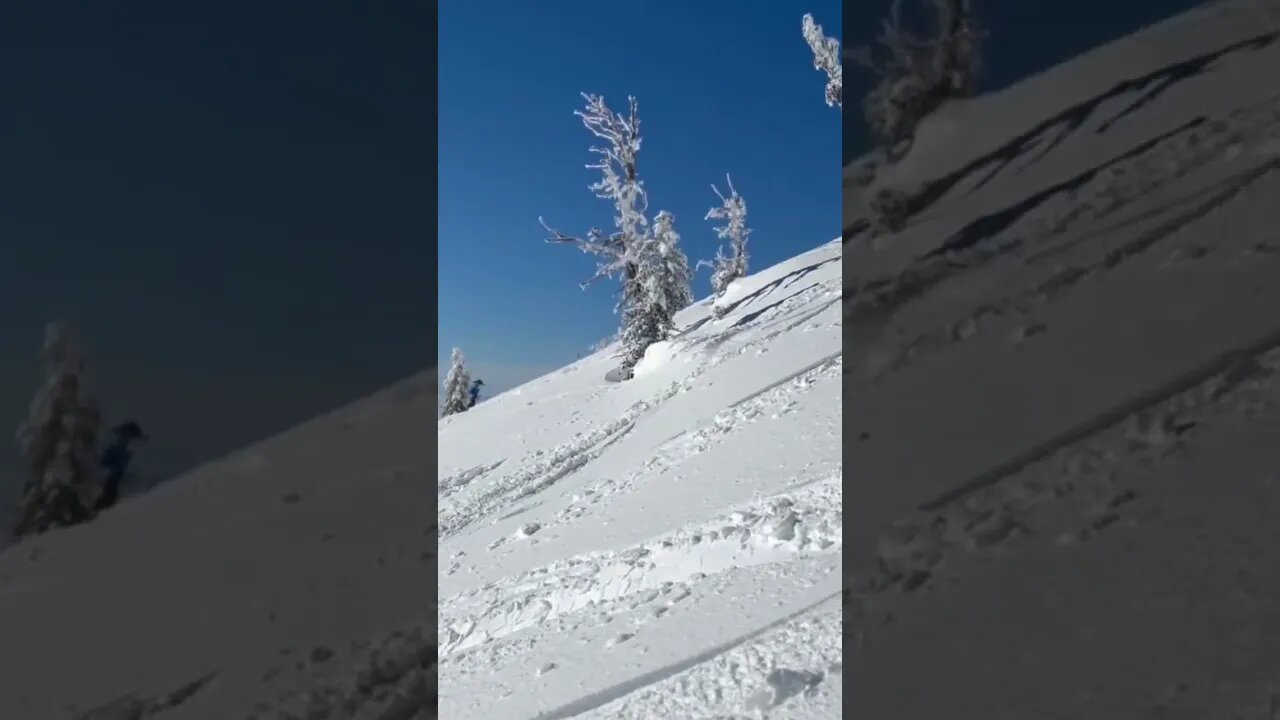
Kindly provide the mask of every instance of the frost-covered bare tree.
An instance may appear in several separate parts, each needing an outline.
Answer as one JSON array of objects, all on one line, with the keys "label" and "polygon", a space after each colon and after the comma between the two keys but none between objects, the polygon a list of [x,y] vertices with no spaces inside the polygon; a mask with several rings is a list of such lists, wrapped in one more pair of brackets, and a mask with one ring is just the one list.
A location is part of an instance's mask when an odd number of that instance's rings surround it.
[{"label": "frost-covered bare tree", "polygon": [[635,255],[646,228],[647,195],[637,173],[636,164],[641,142],[638,104],[634,97],[629,97],[629,114],[614,113],[606,105],[603,97],[584,93],[587,105],[585,110],[575,111],[591,134],[606,141],[607,145],[592,146],[591,151],[599,156],[598,162],[585,167],[601,170],[602,178],[589,186],[596,196],[614,202],[616,232],[607,234],[597,228],[591,229],[585,238],[566,235],[550,227],[540,218],[543,225],[552,235],[547,242],[571,244],[599,259],[598,271],[586,284],[621,273],[625,279],[635,275]]},{"label": "frost-covered bare tree", "polygon": [[825,73],[828,79],[825,91],[826,104],[842,109],[842,66],[838,40],[825,35],[821,26],[816,24],[811,14],[806,13],[802,19],[802,35],[814,53],[814,68]]},{"label": "frost-covered bare tree", "polygon": [[971,96],[974,92],[981,65],[980,46],[982,35],[971,0],[927,0],[934,24],[932,37],[924,37],[906,28],[902,13],[902,0],[894,0],[889,16],[884,22],[879,42],[882,52],[879,59],[870,47],[855,48],[848,53],[849,61],[866,69],[878,77],[878,82],[864,99],[864,113],[877,145],[890,154],[898,152],[903,143],[911,139],[921,120],[950,98]]},{"label": "frost-covered bare tree", "polygon": [[99,406],[89,387],[83,350],[71,326],[63,321],[47,325],[43,350],[44,383],[32,401],[27,418],[18,428],[17,436],[30,477],[24,489],[21,515],[14,534],[18,536],[42,533],[52,528],[69,526],[88,519],[100,487],[96,452],[101,420]]},{"label": "frost-covered bare tree", "polygon": [[651,250],[652,235],[648,231],[646,192],[637,172],[637,158],[641,143],[638,103],[632,96],[628,98],[628,114],[611,112],[601,96],[583,93],[587,108],[575,112],[590,132],[605,143],[590,148],[599,161],[586,167],[601,171],[601,179],[589,187],[598,197],[612,201],[615,208],[615,232],[607,234],[594,228],[584,237],[568,236],[540,221],[551,235],[549,242],[571,244],[599,259],[596,273],[584,286],[601,278],[621,275],[622,288],[616,310],[622,317],[620,336],[623,346],[622,370],[628,374],[650,344],[664,337],[659,323],[655,323],[647,306],[651,296],[646,289],[647,279],[640,277],[645,254]]},{"label": "frost-covered bare tree", "polygon": [[445,380],[444,385],[442,416],[446,416],[465,411],[470,407],[470,395],[471,377],[465,366],[465,358],[459,348],[452,348],[451,365]]},{"label": "frost-covered bare tree", "polygon": [[[706,264],[712,267],[712,287],[716,297],[721,297],[731,282],[746,276],[748,256],[746,248],[747,237],[751,231],[746,226],[747,207],[745,201],[734,187],[730,177],[726,175],[727,186],[730,194],[726,197],[713,183],[712,188],[721,201],[721,205],[710,209],[706,216],[706,220],[724,220],[725,225],[715,228],[718,238],[729,241],[729,254],[725,255],[722,247],[718,249],[715,259],[712,263],[700,262],[699,266]],[[717,312],[721,311],[717,305]]]},{"label": "frost-covered bare tree", "polygon": [[650,297],[648,303],[654,312],[660,315],[664,337],[674,329],[674,315],[694,302],[691,285],[692,273],[687,257],[679,246],[680,236],[674,228],[674,217],[670,212],[662,210],[653,219],[651,240],[647,243],[641,268],[641,276],[647,275],[646,284]]}]

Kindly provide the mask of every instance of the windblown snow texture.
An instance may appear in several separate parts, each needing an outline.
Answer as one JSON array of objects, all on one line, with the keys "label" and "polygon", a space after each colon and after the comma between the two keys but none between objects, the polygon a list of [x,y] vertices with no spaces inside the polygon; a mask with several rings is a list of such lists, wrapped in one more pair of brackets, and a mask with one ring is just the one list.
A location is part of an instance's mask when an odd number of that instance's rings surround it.
[{"label": "windblown snow texture", "polygon": [[[986,717],[1274,717],[1280,702],[1280,653],[1266,639],[1280,634],[1280,525],[1280,443],[1280,282],[1280,101],[1273,75],[1280,62],[1280,2],[1216,2],[1085,55],[996,95],[945,108],[922,125],[911,152],[862,193],[847,187],[845,247],[845,437],[851,476],[859,479],[845,536],[846,716],[864,718]],[[867,243],[866,200],[885,188],[901,191],[908,202],[901,232]]]},{"label": "windblown snow texture", "polygon": [[[440,717],[502,719],[702,717],[733,712],[801,718],[840,717],[839,579],[842,538],[840,431],[840,242],[834,241],[741,281],[736,300],[720,320],[705,299],[676,314],[676,336],[652,345],[624,384],[605,380],[614,363],[608,350],[488,401],[440,429]],[[789,439],[804,437],[803,452]]]},{"label": "windblown snow texture", "polygon": [[[20,541],[0,556],[0,666],[0,718],[99,720],[104,718],[415,719],[441,717],[696,717],[728,702],[823,718],[839,712],[839,641],[832,602],[840,587],[840,245],[835,241],[747,279],[732,311],[716,323],[705,300],[680,311],[667,355],[640,379],[606,383],[616,347],[437,421],[436,369],[177,478],[82,526]],[[808,442],[805,454],[779,451],[800,435]],[[441,455],[423,439],[437,427]]]}]

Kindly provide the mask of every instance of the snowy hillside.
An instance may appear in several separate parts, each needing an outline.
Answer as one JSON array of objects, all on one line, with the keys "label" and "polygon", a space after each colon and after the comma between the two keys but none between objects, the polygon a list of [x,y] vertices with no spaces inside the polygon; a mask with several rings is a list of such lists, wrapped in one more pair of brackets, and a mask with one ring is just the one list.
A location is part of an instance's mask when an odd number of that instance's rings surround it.
[{"label": "snowy hillside", "polygon": [[[1088,718],[1184,717],[1273,718],[1280,706],[1280,464],[1280,83],[1280,2],[1219,1],[1097,50],[993,96],[954,106],[927,122],[911,155],[877,182],[910,192],[913,212],[901,233],[869,243],[856,217],[845,217],[845,441],[854,487],[844,553],[850,604],[846,622],[850,717],[899,720],[957,717]],[[846,208],[866,205],[850,192]]]},{"label": "snowy hillside", "polygon": [[[435,454],[428,434],[435,423],[434,369],[365,400],[163,484],[145,496],[126,502],[89,524],[23,541],[0,554],[0,703],[0,717],[39,720],[225,720],[229,718],[367,718],[397,708],[429,706],[435,690],[435,532],[431,516]],[[404,712],[380,717],[426,718]]]},{"label": "snowy hillside", "polygon": [[[840,429],[839,242],[834,242],[744,280],[725,319],[710,320],[707,305],[695,305],[678,318],[685,331],[626,384],[603,380],[613,362],[598,354],[439,423],[440,465],[429,433],[437,427],[433,370],[193,472],[113,509],[93,523],[23,541],[0,554],[0,718],[39,720],[416,719],[428,718],[440,662],[441,715],[454,718],[693,717],[717,707],[783,707],[786,717],[832,718],[839,708]],[[437,580],[436,523],[430,514],[438,481],[441,559]],[[439,582],[440,626],[431,600]]]},{"label": "snowy hillside", "polygon": [[653,346],[630,382],[610,383],[604,377],[616,364],[609,349],[440,422],[440,717],[509,720],[580,718],[694,718],[765,710],[784,718],[838,718],[840,705],[841,414],[840,243],[835,241],[742,280],[728,297],[730,312],[715,321],[705,300],[678,315],[680,335],[668,345]]}]

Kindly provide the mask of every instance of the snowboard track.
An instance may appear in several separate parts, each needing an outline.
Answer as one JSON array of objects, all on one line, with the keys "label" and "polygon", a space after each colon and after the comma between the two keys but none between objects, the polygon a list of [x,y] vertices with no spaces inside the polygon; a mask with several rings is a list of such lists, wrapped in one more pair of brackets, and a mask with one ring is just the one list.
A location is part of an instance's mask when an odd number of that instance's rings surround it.
[{"label": "snowboard track", "polygon": [[[983,304],[946,327],[920,333],[903,344],[889,370],[893,372],[901,371],[920,359],[964,340],[958,329],[967,325],[976,328],[985,317],[1027,317],[1032,313],[1027,309],[1062,296],[1084,282],[1144,256],[1163,242],[1177,239],[1181,232],[1192,228],[1258,182],[1280,169],[1280,158],[1230,177],[1199,193],[1208,196],[1198,204],[1140,233],[1135,237],[1107,250],[1096,260],[1058,269],[1036,285],[999,301]],[[1074,242],[1053,248],[1056,253],[1078,246],[1081,242]],[[1027,327],[1044,328],[1032,320]]]},{"label": "snowboard track", "polygon": [[772,495],[743,503],[714,517],[613,551],[600,551],[574,557],[529,570],[444,599],[437,635],[443,639],[439,652],[441,659],[504,640],[526,630],[590,610],[612,616],[667,596],[682,598],[699,579],[740,568],[760,566],[798,556],[839,553],[841,534],[840,476],[838,472],[800,483]]},{"label": "snowboard track", "polygon": [[[906,268],[888,275],[852,281],[843,291],[846,322],[859,322],[866,316],[885,317],[960,273],[975,270],[1032,242],[1043,243],[1062,234],[1088,210],[1096,221],[1114,213],[1200,167],[1221,161],[1224,153],[1234,146],[1249,145],[1256,149],[1276,140],[1280,118],[1280,96],[1272,96],[1236,109],[1221,118],[1198,117],[1173,130],[1144,141],[1104,163],[1032,195],[1001,210],[972,220],[938,247],[914,259]],[[1249,169],[1221,184],[1241,190],[1275,169],[1273,161],[1262,167]],[[1058,196],[1070,196],[1074,200],[1063,213],[1034,212],[1035,208]],[[1093,232],[1053,249],[1055,253],[1092,238],[1106,237],[1105,233]],[[1218,204],[1223,203],[1236,193],[1227,188]],[[1173,163],[1173,172],[1159,164]],[[1215,203],[1209,202],[1202,212],[1210,211]]]},{"label": "snowboard track", "polygon": [[774,621],[758,629],[679,661],[585,696],[554,709],[535,716],[532,720],[566,720],[599,708],[619,699],[679,674],[731,651],[819,608],[824,604],[838,597],[840,593],[833,593],[795,612]]},{"label": "snowboard track", "polygon": [[[860,647],[866,644],[875,628],[875,609],[897,593],[910,594],[929,587],[935,573],[952,557],[999,552],[1022,539],[1042,535],[1041,528],[1033,527],[1032,512],[1049,506],[1070,506],[1075,528],[1058,537],[1059,544],[1083,543],[1099,533],[1142,522],[1144,488],[1130,483],[1114,484],[1114,477],[1103,469],[1144,458],[1156,461],[1181,451],[1201,428],[1222,420],[1225,409],[1233,407],[1247,413],[1276,405],[1280,370],[1280,332],[1280,327],[1253,342],[1222,353],[1170,381],[1142,392],[1057,437],[923,503],[885,528],[878,537],[873,566],[846,570],[843,593],[846,606],[846,630]],[[1104,497],[1101,503],[1088,504],[1084,497]],[[1103,453],[1096,448],[1108,446],[1116,450]],[[1032,470],[1042,468],[1040,477]]]},{"label": "snowboard track", "polygon": [[1138,393],[1097,416],[987,471],[920,505],[921,510],[935,510],[959,500],[1069,446],[1114,426],[1126,418],[1204,383],[1215,376],[1232,374],[1234,370],[1256,366],[1258,357],[1280,348],[1280,326],[1250,344],[1222,352],[1198,366],[1187,371],[1166,383]]}]

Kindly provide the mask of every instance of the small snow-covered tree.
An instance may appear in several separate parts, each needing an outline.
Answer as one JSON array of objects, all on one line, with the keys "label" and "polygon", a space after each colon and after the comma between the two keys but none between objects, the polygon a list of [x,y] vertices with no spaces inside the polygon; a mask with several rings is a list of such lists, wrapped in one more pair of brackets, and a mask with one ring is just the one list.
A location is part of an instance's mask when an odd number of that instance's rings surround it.
[{"label": "small snow-covered tree", "polygon": [[89,388],[84,353],[71,325],[56,321],[47,327],[42,355],[44,364],[44,383],[30,405],[28,417],[18,428],[17,436],[30,477],[24,489],[21,515],[14,533],[19,536],[41,533],[55,527],[64,527],[86,520],[100,488],[96,451],[101,419],[98,404]]},{"label": "small snow-covered tree", "polygon": [[875,74],[880,79],[864,100],[864,113],[877,144],[886,151],[894,154],[902,143],[911,139],[921,120],[950,98],[971,96],[975,91],[980,65],[980,40],[982,35],[970,0],[928,0],[934,20],[934,36],[926,40],[906,29],[902,21],[902,0],[894,0],[889,17],[885,20],[879,42],[886,56],[878,61],[869,47],[861,47],[849,52],[849,60]]},{"label": "small snow-covered tree", "polygon": [[811,14],[806,13],[802,19],[802,34],[814,54],[814,68],[823,71],[828,79],[825,91],[826,104],[842,109],[842,67],[839,48],[839,41],[824,34],[821,26],[816,24]]},{"label": "small snow-covered tree", "polygon": [[717,298],[723,295],[730,283],[746,275],[748,257],[746,247],[747,237],[751,231],[746,226],[747,207],[745,201],[734,187],[730,177],[726,175],[727,186],[730,194],[726,198],[713,183],[712,188],[721,201],[721,206],[711,208],[706,216],[706,220],[724,220],[726,225],[715,228],[718,238],[729,241],[729,254],[725,255],[722,247],[718,249],[714,262],[710,263],[702,262],[712,267],[712,287]]},{"label": "small snow-covered tree", "polygon": [[687,257],[679,246],[680,235],[674,229],[674,215],[664,209],[655,216],[652,225],[652,234],[645,244],[645,250],[640,268],[647,291],[649,305],[658,317],[663,337],[669,335],[674,328],[674,315],[694,302],[691,284],[692,274]]},{"label": "small snow-covered tree", "polygon": [[468,371],[465,366],[465,360],[460,348],[453,348],[451,356],[451,365],[445,380],[444,386],[442,416],[446,416],[465,411],[470,407],[470,393],[471,379]]},{"label": "small snow-covered tree", "polygon": [[639,277],[640,267],[652,236],[647,231],[647,195],[637,172],[637,158],[641,143],[638,103],[633,96],[628,98],[629,112],[625,115],[611,111],[601,96],[583,93],[587,108],[575,112],[590,132],[606,142],[590,149],[599,156],[599,161],[586,167],[601,171],[601,179],[589,187],[598,197],[612,201],[615,208],[615,232],[608,234],[594,228],[583,238],[566,235],[539,220],[552,235],[547,242],[571,244],[600,260],[595,274],[583,287],[601,278],[621,275],[622,286],[616,310],[622,317],[620,336],[623,346],[622,369],[628,373],[651,343],[663,338],[661,328],[646,305],[650,300],[647,290],[647,281]]},{"label": "small snow-covered tree", "polygon": [[615,330],[613,333],[598,340],[591,344],[588,349],[592,353],[597,353],[606,349],[620,340],[619,330]]}]

